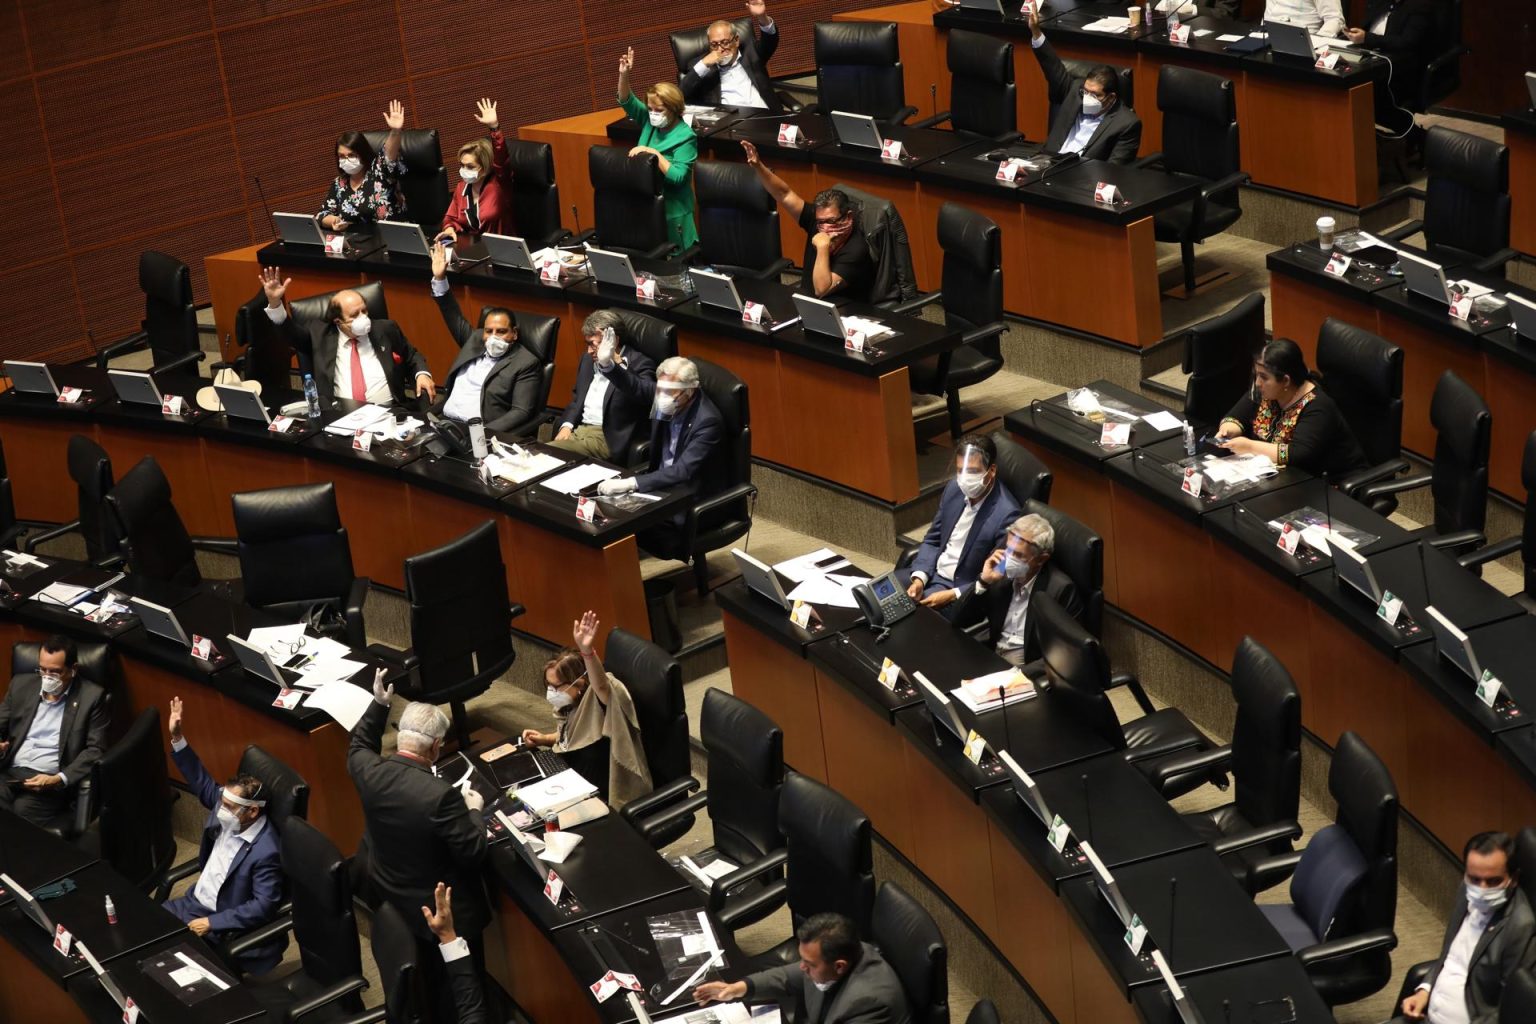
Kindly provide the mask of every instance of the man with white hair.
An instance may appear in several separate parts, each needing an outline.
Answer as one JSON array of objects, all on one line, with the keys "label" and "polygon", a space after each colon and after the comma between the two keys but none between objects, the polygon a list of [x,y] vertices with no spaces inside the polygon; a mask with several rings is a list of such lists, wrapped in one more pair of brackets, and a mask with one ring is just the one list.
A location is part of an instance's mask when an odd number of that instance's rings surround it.
[{"label": "man with white hair", "polygon": [[703,58],[681,77],[679,85],[689,103],[705,105],[764,109],[779,113],[783,108],[767,74],[767,64],[777,47],[779,39],[775,23],[767,13],[765,0],[747,0],[745,6],[753,21],[754,32],[743,38],[734,22],[722,19],[711,22],[706,31],[709,48]]},{"label": "man with white hair", "polygon": [[976,586],[967,593],[966,602],[980,602],[980,609],[961,617],[974,609],[964,608],[954,616],[957,622],[972,621],[975,615],[985,615],[989,624],[989,635],[997,653],[1012,664],[1022,666],[1040,657],[1033,622],[1029,617],[1030,599],[1037,589],[1052,595],[1073,618],[1081,617],[1083,604],[1074,584],[1065,573],[1053,571],[1049,563],[1054,552],[1055,531],[1050,522],[1041,514],[1031,513],[1016,518],[1005,531],[1004,547],[994,550],[985,562]]},{"label": "man with white hair", "polygon": [[421,915],[420,907],[433,905],[437,882],[445,882],[452,892],[452,914],[458,933],[467,940],[478,967],[484,967],[480,933],[489,922],[490,908],[480,876],[487,849],[481,797],[471,789],[461,791],[433,772],[450,719],[435,705],[412,701],[401,714],[395,754],[381,757],[382,737],[394,688],[384,688],[382,668],[373,682],[374,701],[353,729],[347,767],[358,791],[365,818],[366,871],[379,897],[392,903],[410,925],[422,949],[418,960],[434,978],[439,944]]}]

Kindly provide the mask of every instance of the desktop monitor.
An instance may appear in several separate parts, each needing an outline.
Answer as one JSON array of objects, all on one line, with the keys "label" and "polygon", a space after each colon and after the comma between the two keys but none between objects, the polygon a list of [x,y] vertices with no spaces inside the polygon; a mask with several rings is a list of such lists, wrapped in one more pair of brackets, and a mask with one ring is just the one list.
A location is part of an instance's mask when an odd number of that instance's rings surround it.
[{"label": "desktop monitor", "polygon": [[152,374],[147,372],[120,370],[108,370],[108,379],[119,400],[126,404],[138,404],[159,408],[163,406],[163,397]]},{"label": "desktop monitor", "polygon": [[1271,50],[1279,54],[1305,59],[1310,62],[1316,62],[1316,52],[1312,44],[1312,38],[1307,28],[1274,21],[1264,20],[1261,26],[1266,33]]},{"label": "desktop monitor", "polygon": [[1536,302],[1521,297],[1507,292],[1508,308],[1511,314],[1515,331],[1520,337],[1530,340],[1536,341]]},{"label": "desktop monitor", "polygon": [[840,111],[832,111],[831,116],[833,127],[840,144],[881,151],[884,143],[883,136],[873,116]]},{"label": "desktop monitor", "polygon": [[55,935],[55,925],[30,891],[23,887],[7,874],[0,873],[0,882],[4,883],[5,888],[15,896],[17,904],[23,915],[38,925],[48,936]]},{"label": "desktop monitor", "polygon": [[324,247],[325,243],[325,235],[314,215],[285,212],[274,212],[272,216],[275,228],[282,242],[287,245]]},{"label": "desktop monitor", "polygon": [[83,942],[77,940],[74,946],[81,954],[93,971],[102,987],[113,999],[119,1009],[127,1010],[127,997],[93,954]]},{"label": "desktop monitor", "polygon": [[1005,11],[1002,0],[958,0],[958,5],[961,9],[965,9],[997,14],[1001,17],[1006,17]]},{"label": "desktop monitor", "polygon": [[731,552],[745,583],[750,590],[771,601],[786,612],[791,606],[772,568],[738,548],[733,548]]},{"label": "desktop monitor", "polygon": [[1043,824],[1051,825],[1054,815],[1035,782],[1027,772],[1022,769],[1007,750],[999,750],[999,757],[1012,781],[1013,787],[1020,800],[1028,807]]},{"label": "desktop monitor", "polygon": [[255,422],[265,426],[271,423],[270,417],[260,395],[243,387],[214,383],[213,388],[227,417]]},{"label": "desktop monitor", "polygon": [[1440,655],[1458,667],[1475,682],[1480,680],[1483,671],[1468,636],[1448,618],[1433,606],[1426,606],[1425,611]]},{"label": "desktop monitor", "polygon": [[801,317],[805,330],[836,338],[841,345],[846,335],[843,324],[835,303],[796,292],[792,297],[796,308]]},{"label": "desktop monitor", "polygon": [[172,610],[139,597],[129,597],[129,604],[140,619],[146,630],[152,634],[177,642],[184,648],[191,648],[191,640]]},{"label": "desktop monitor", "polygon": [[1079,845],[1093,869],[1096,884],[1101,894],[1125,927],[1130,928],[1134,913],[1125,899],[1112,875],[1094,851],[1090,842],[1084,841]]},{"label": "desktop monitor", "polygon": [[430,244],[419,225],[409,222],[377,220],[378,235],[392,255],[412,255],[430,258],[431,252]]},{"label": "desktop monitor", "polygon": [[1526,72],[1524,77],[1526,86],[1529,94],[1533,111],[1536,111],[1536,72]]},{"label": "desktop monitor", "polygon": [[513,269],[532,272],[536,271],[531,258],[531,254],[523,238],[486,233],[480,238],[488,253],[492,265]]},{"label": "desktop monitor", "polygon": [[913,672],[912,677],[918,684],[925,704],[934,718],[964,744],[969,732],[961,720],[950,698],[935,686],[921,672]]},{"label": "desktop monitor", "polygon": [[699,299],[703,304],[740,313],[743,308],[743,303],[737,290],[733,279],[730,275],[696,268],[690,271]]},{"label": "desktop monitor", "polygon": [[1383,592],[1367,559],[1356,551],[1354,547],[1342,538],[1336,536],[1330,539],[1330,546],[1334,553],[1333,563],[1338,577],[1372,601],[1376,605],[1380,604]]},{"label": "desktop monitor", "polygon": [[18,392],[53,396],[58,396],[59,390],[46,363],[16,360],[6,360],[4,364],[5,373],[11,380],[13,386]]},{"label": "desktop monitor", "polygon": [[298,679],[298,673],[293,673],[292,678],[284,676],[284,670],[275,663],[267,650],[233,633],[229,633],[226,638],[230,641],[237,659],[248,672],[283,689],[290,689],[293,685],[292,679]]},{"label": "desktop monitor", "polygon": [[588,246],[587,253],[593,273],[598,282],[632,290],[638,287],[638,279],[629,256],[625,254],[595,248]]}]

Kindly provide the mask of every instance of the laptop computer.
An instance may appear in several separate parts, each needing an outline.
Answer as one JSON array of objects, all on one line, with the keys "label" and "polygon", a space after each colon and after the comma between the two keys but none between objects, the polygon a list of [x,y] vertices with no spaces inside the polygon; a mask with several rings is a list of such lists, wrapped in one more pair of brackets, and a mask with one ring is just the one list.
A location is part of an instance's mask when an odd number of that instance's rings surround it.
[{"label": "laptop computer", "polygon": [[1521,297],[1507,292],[1505,296],[1508,301],[1508,308],[1512,316],[1514,329],[1519,336],[1527,339],[1536,340],[1536,302]]},{"label": "laptop computer", "polygon": [[19,392],[57,397],[60,392],[47,363],[16,360],[8,360],[3,363],[6,376],[11,379],[13,388]]},{"label": "laptop computer", "polygon": [[833,337],[842,343],[847,335],[842,320],[835,303],[798,293],[792,296],[795,306],[801,317],[805,330]]},{"label": "laptop computer", "polygon": [[297,670],[279,665],[268,650],[230,632],[226,637],[230,642],[239,663],[251,674],[284,689],[290,689],[299,685],[303,678]]},{"label": "laptop computer", "polygon": [[287,245],[325,247],[325,234],[315,215],[286,212],[273,212],[272,217],[275,228],[282,242]]},{"label": "laptop computer", "polygon": [[1480,680],[1483,671],[1469,638],[1464,632],[1433,606],[1427,606],[1425,610],[1439,654],[1466,673],[1475,682]]},{"label": "laptop computer", "polygon": [[537,272],[524,238],[486,233],[481,236],[481,241],[488,252],[491,265],[523,271]]},{"label": "laptop computer", "polygon": [[773,569],[769,566],[738,548],[733,548],[731,552],[745,583],[749,589],[774,603],[780,608],[789,611],[791,604],[784,592]]},{"label": "laptop computer", "polygon": [[152,406],[159,409],[163,404],[163,397],[152,373],[147,372],[120,370],[108,370],[108,379],[119,400],[126,404],[134,404]]},{"label": "laptop computer", "polygon": [[1448,282],[1442,265],[1405,251],[1399,251],[1399,263],[1407,290],[1447,305],[1451,302],[1450,286],[1453,282],[1467,297],[1474,298],[1491,293],[1491,289],[1468,281]]},{"label": "laptop computer", "polygon": [[191,648],[191,640],[172,610],[139,597],[129,597],[129,605],[139,617],[146,630],[152,634],[178,643],[184,648]]},{"label": "laptop computer", "polygon": [[622,253],[614,252],[588,246],[587,253],[594,276],[601,283],[633,290],[638,286],[638,279],[629,256]]},{"label": "laptop computer", "polygon": [[0,873],[0,880],[15,897],[18,907],[24,915],[38,925],[49,936],[54,935],[56,930],[54,924],[31,892],[22,886],[7,874]]},{"label": "laptop computer", "polygon": [[740,313],[743,308],[743,302],[736,288],[733,278],[727,274],[695,268],[690,271],[699,299],[703,304]]},{"label": "laptop computer", "polygon": [[960,718],[952,701],[920,672],[912,672],[912,678],[917,683],[925,704],[936,721],[938,721],[962,743],[966,740],[969,731]]},{"label": "laptop computer", "polygon": [[872,116],[841,111],[831,111],[831,118],[834,130],[840,144],[879,151],[883,148],[883,136],[875,120]]},{"label": "laptop computer", "polygon": [[266,426],[271,424],[270,416],[259,395],[246,388],[214,383],[214,388],[224,412],[231,418],[252,421]]},{"label": "laptop computer", "polygon": [[1113,876],[1094,851],[1090,842],[1085,841],[1079,844],[1093,869],[1096,883],[1102,896],[1109,904],[1125,927],[1130,928],[1134,913],[1121,892]]},{"label": "laptop computer", "polygon": [[430,258],[431,252],[430,243],[419,225],[409,222],[378,220],[376,223],[379,236],[387,249],[393,255],[408,255]]},{"label": "laptop computer", "polygon": [[1019,798],[1035,815],[1044,824],[1049,826],[1055,816],[1034,781],[1030,776],[1013,758],[1007,750],[999,750],[998,754],[1011,780],[1015,791]]},{"label": "laptop computer", "polygon": [[1311,63],[1315,63],[1317,55],[1309,32],[1305,27],[1292,25],[1281,22],[1266,20],[1262,22],[1262,29],[1266,33],[1270,48],[1274,53],[1305,60]]},{"label": "laptop computer", "polygon": [[120,1010],[127,1010],[127,997],[93,954],[83,942],[77,940],[74,946],[81,954],[93,971],[102,987],[112,998]]},{"label": "laptop computer", "polygon": [[1330,545],[1335,556],[1333,562],[1338,578],[1371,600],[1373,604],[1379,606],[1382,599],[1383,591],[1367,559],[1356,551],[1352,545],[1340,538],[1330,537]]}]

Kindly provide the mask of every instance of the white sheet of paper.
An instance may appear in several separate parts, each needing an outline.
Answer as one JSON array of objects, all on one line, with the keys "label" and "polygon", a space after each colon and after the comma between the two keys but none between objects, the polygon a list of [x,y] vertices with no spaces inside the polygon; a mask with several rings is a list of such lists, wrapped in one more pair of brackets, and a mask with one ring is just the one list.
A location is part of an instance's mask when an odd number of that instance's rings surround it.
[{"label": "white sheet of paper", "polygon": [[300,673],[300,684],[308,688],[316,688],[330,683],[349,679],[359,671],[367,667],[365,663],[342,658],[327,658],[311,661]]},{"label": "white sheet of paper", "polygon": [[874,341],[894,334],[893,330],[879,321],[868,318],[853,316],[845,316],[841,318],[845,328],[850,328],[864,334],[866,341]]},{"label": "white sheet of paper", "polygon": [[1111,33],[1118,33],[1126,31],[1129,27],[1129,19],[1125,17],[1106,17],[1082,26],[1083,31]]},{"label": "white sheet of paper", "polygon": [[[285,625],[253,628],[246,638],[251,644],[265,648],[281,643],[286,644],[296,643],[305,636],[305,628],[302,623]],[[307,649],[307,642],[305,653],[310,653]]]},{"label": "white sheet of paper", "polygon": [[1240,34],[1223,34],[1217,36],[1217,40],[1226,43],[1234,42],[1242,40],[1244,36]]},{"label": "white sheet of paper", "polygon": [[1156,430],[1166,430],[1182,428],[1184,421],[1178,416],[1170,411],[1162,410],[1157,412],[1143,416],[1143,421]]},{"label": "white sheet of paper", "polygon": [[839,557],[829,548],[824,547],[777,563],[772,567],[794,583],[799,583],[814,576],[821,576],[834,569],[848,564],[846,560]]},{"label": "white sheet of paper", "polygon": [[547,833],[542,837],[544,849],[538,852],[539,859],[549,863],[558,864],[563,863],[581,841],[582,836],[573,832],[559,831],[561,832]]},{"label": "white sheet of paper", "polygon": [[371,404],[366,404],[361,407],[345,415],[328,425],[325,429],[327,433],[344,436],[353,434],[357,430],[372,430],[387,419],[391,426],[393,425],[393,416],[387,408]]},{"label": "white sheet of paper", "polygon": [[326,712],[347,731],[351,732],[367,709],[373,699],[370,691],[349,682],[331,681],[320,686],[306,699],[309,706]]},{"label": "white sheet of paper", "polygon": [[618,475],[621,470],[593,463],[579,465],[549,478],[542,482],[542,486],[571,495],[591,485]]},{"label": "white sheet of paper", "polygon": [[682,937],[683,954],[688,956],[709,952],[713,949],[709,936],[698,934],[690,934]]},{"label": "white sheet of paper", "polygon": [[353,654],[352,650],[346,645],[330,637],[308,636],[304,647],[301,653],[317,660],[343,658]]},{"label": "white sheet of paper", "polygon": [[1195,38],[1202,38],[1213,34],[1214,30],[1208,29],[1195,29],[1192,34]]},{"label": "white sheet of paper", "polygon": [[46,604],[67,605],[89,591],[90,588],[62,583],[53,583],[35,595],[33,599]]},{"label": "white sheet of paper", "polygon": [[13,564],[20,565],[46,565],[44,561],[32,555],[22,552],[17,552],[9,550],[5,550],[1,553],[9,561]]},{"label": "white sheet of paper", "polygon": [[529,453],[522,458],[493,454],[487,460],[491,473],[498,478],[514,483],[520,483],[556,469],[565,463],[560,459],[544,453]]},{"label": "white sheet of paper", "polygon": [[176,956],[188,968],[194,971],[202,978],[213,984],[221,990],[227,990],[229,985],[207,970],[203,968],[183,953],[177,952]]},{"label": "white sheet of paper", "polygon": [[856,608],[857,604],[850,589],[841,586],[822,576],[814,576],[797,585],[787,596],[792,601],[798,600],[814,604],[829,605],[835,607]]},{"label": "white sheet of paper", "polygon": [[171,971],[169,977],[177,986],[188,987],[202,980],[205,973],[196,967],[182,967]]},{"label": "white sheet of paper", "polygon": [[701,869],[703,873],[713,880],[732,873],[739,869],[737,865],[725,859],[716,859]]}]

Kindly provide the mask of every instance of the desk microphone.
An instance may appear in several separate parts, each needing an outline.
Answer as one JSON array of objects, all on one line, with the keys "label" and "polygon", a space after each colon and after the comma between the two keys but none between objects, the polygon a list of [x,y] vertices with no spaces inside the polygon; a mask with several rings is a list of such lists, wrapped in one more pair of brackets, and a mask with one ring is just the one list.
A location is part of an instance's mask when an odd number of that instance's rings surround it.
[{"label": "desk microphone", "polygon": [[1166,944],[1163,946],[1165,957],[1172,952],[1172,940],[1174,936],[1177,880],[1176,876],[1170,878],[1168,923]]},{"label": "desk microphone", "polygon": [[1080,778],[1082,797],[1085,809],[1085,824],[1083,841],[1091,843],[1093,830],[1092,823],[1092,806],[1089,794],[1089,776],[1086,772],[1081,774]]},{"label": "desk microphone", "polygon": [[575,235],[579,236],[582,234],[580,223],[579,212],[577,204],[572,203],[571,208],[576,227]]},{"label": "desk microphone", "polygon": [[272,237],[276,240],[279,236],[275,224],[275,219],[269,206],[265,198],[264,193],[259,177],[253,175],[253,180],[256,186],[261,203],[269,221],[269,226],[272,232]]}]

